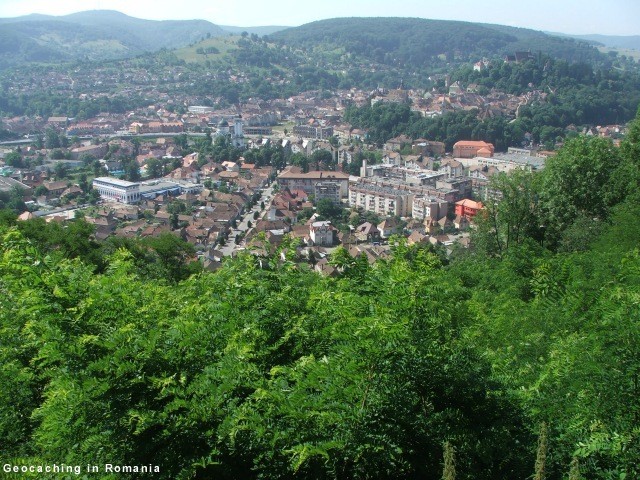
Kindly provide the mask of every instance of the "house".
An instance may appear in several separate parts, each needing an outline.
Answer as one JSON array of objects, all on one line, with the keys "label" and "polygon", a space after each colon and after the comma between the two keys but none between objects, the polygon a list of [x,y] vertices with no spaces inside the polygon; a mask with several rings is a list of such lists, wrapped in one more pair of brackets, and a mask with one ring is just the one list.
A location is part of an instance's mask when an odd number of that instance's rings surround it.
[{"label": "house", "polygon": [[349,249],[349,254],[355,258],[364,255],[370,265],[374,264],[377,260],[382,259],[389,259],[389,248],[386,246],[369,246],[357,245]]},{"label": "house", "polygon": [[47,190],[47,199],[60,197],[64,191],[68,188],[66,181],[57,181],[53,182],[44,182],[43,185]]},{"label": "house", "polygon": [[310,238],[313,245],[330,247],[334,245],[335,241],[336,228],[332,226],[330,221],[319,221],[311,224],[309,231]]},{"label": "house", "polygon": [[437,223],[442,231],[453,229],[454,227],[452,220],[445,216],[438,220]]},{"label": "house", "polygon": [[385,151],[396,151],[398,152],[403,149],[405,145],[412,145],[412,140],[405,135],[401,135],[391,139],[386,142],[383,147]]},{"label": "house", "polygon": [[241,171],[239,166],[236,162],[228,161],[223,161],[222,164],[226,171],[233,172],[237,172]]},{"label": "house", "polygon": [[462,93],[463,92],[463,88],[462,87],[458,81],[455,81],[454,83],[449,86],[449,95],[457,95]]},{"label": "house", "polygon": [[382,221],[377,227],[380,233],[380,236],[385,239],[389,238],[391,235],[398,234],[402,232],[402,227],[398,219],[394,217],[390,217]]},{"label": "house", "polygon": [[380,231],[377,226],[369,222],[365,222],[357,227],[354,232],[354,235],[358,241],[367,242],[376,242],[380,240]]},{"label": "house", "polygon": [[464,173],[464,167],[462,163],[452,158],[449,158],[442,161],[440,165],[439,171],[442,171],[446,173],[447,177],[461,177]]},{"label": "house", "polygon": [[432,155],[443,156],[445,153],[445,144],[442,142],[429,141],[425,139],[417,139],[412,145],[412,150],[415,154],[426,155]]},{"label": "house", "polygon": [[483,209],[483,204],[469,199],[464,199],[455,203],[455,212],[456,216],[463,216],[469,219],[473,218],[479,211]]},{"label": "house", "polygon": [[417,231],[415,231],[411,233],[411,234],[407,239],[407,245],[423,244],[428,242],[428,236],[424,235]]},{"label": "house", "polygon": [[197,165],[198,160],[199,156],[199,153],[195,152],[190,154],[183,157],[183,168],[190,168],[193,164]]},{"label": "house", "polygon": [[390,151],[385,153],[382,159],[383,163],[395,165],[401,165],[404,163],[402,157],[400,153],[396,151]]},{"label": "house", "polygon": [[20,221],[26,221],[35,218],[35,215],[31,212],[25,211],[17,217],[17,220]]},{"label": "house", "polygon": [[[434,235],[438,233],[441,229],[440,225],[437,220],[433,217],[426,217],[423,223],[425,232],[425,234],[430,235]],[[446,218],[446,215],[445,217],[442,218]]]},{"label": "house", "polygon": [[330,265],[328,259],[325,257],[316,262],[314,269],[317,272],[323,275],[328,276],[334,277],[339,274],[338,270],[334,266]]}]

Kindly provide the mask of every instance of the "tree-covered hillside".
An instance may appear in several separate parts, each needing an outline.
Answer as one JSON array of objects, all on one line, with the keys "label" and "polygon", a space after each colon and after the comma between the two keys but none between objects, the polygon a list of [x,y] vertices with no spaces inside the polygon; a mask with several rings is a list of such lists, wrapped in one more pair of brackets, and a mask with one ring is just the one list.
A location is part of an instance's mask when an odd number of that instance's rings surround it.
[{"label": "tree-covered hillside", "polygon": [[516,51],[540,52],[571,61],[600,61],[604,56],[590,45],[570,39],[555,37],[531,30],[504,26],[451,21],[410,18],[339,18],[318,21],[278,32],[267,37],[272,41],[310,50],[330,50],[340,48],[346,53],[370,59],[387,65],[420,67],[444,63],[443,58],[448,62],[459,61],[477,61],[483,57],[512,54]]},{"label": "tree-covered hillside", "polygon": [[[125,242],[103,255],[103,267],[84,254],[95,247],[70,248],[89,233],[76,226],[58,230],[56,240],[27,222],[16,228],[10,214],[0,215],[0,426],[2,463],[13,465],[85,464],[158,465],[161,471],[154,478],[178,479],[241,478],[430,478],[484,479],[563,478],[615,479],[638,478],[640,450],[640,242],[640,116],[619,149],[602,138],[572,140],[541,172],[497,176],[493,186],[502,200],[488,203],[474,235],[474,250],[458,250],[444,263],[429,247],[410,246],[397,239],[391,260],[369,265],[365,257],[352,258],[341,248],[330,259],[342,273],[336,278],[321,277],[294,260],[291,240],[261,258],[246,254],[227,261],[216,273],[199,273],[175,282],[161,282],[139,260],[146,247]],[[43,473],[31,478],[54,478]]]},{"label": "tree-covered hillside", "polygon": [[207,36],[223,35],[224,31],[218,26],[202,20],[180,21],[155,21],[138,19],[113,11],[89,11],[58,17],[42,15],[0,19],[0,39],[4,39],[0,44],[0,70],[10,67],[33,62],[53,62],[68,61],[80,59],[101,60],[134,56],[146,51],[156,51],[163,48],[177,48],[199,40]]}]

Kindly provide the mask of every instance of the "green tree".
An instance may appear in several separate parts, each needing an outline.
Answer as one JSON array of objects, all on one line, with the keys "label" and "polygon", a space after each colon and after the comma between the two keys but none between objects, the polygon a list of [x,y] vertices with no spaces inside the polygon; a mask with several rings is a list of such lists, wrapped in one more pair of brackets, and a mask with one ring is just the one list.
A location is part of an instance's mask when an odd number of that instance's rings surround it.
[{"label": "green tree", "polygon": [[68,177],[69,173],[69,169],[67,164],[62,162],[57,162],[55,165],[54,169],[54,173],[56,178],[56,180],[62,180]]},{"label": "green tree", "polygon": [[15,151],[13,151],[5,155],[4,160],[4,161],[6,165],[11,166],[18,168],[24,167],[24,163],[21,154]]},{"label": "green tree", "polygon": [[44,144],[45,148],[50,149],[61,148],[60,138],[57,132],[53,128],[48,128],[45,133],[45,140]]},{"label": "green tree", "polygon": [[548,159],[542,175],[540,190],[540,198],[544,205],[543,221],[546,226],[546,243],[553,245],[557,244],[561,232],[572,224],[574,219],[584,215],[594,218],[606,219],[610,208],[621,199],[625,193],[612,189],[615,184],[612,180],[620,162],[618,151],[609,139],[580,137],[567,142],[557,155]]},{"label": "green tree", "polygon": [[342,207],[329,199],[321,199],[317,204],[316,208],[316,212],[324,219],[330,220],[334,223],[339,223],[340,220],[344,211]]},{"label": "green tree", "polygon": [[484,203],[484,209],[477,217],[478,228],[475,235],[478,244],[488,254],[502,254],[515,245],[520,245],[528,239],[534,239],[541,242],[541,235],[544,228],[541,223],[540,216],[540,206],[536,175],[519,169],[508,173],[501,173],[492,177],[489,188],[491,197]]},{"label": "green tree", "polygon": [[146,161],[147,173],[148,177],[153,178],[160,178],[163,174],[163,170],[162,163],[159,159],[152,158]]}]

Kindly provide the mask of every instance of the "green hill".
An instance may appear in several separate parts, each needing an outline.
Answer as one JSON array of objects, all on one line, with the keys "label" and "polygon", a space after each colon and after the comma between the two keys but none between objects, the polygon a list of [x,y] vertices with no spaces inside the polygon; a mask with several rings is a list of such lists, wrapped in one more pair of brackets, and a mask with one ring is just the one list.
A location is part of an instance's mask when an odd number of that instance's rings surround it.
[{"label": "green hill", "polygon": [[114,11],[87,11],[59,17],[40,15],[31,15],[23,17],[0,19],[0,69],[32,62],[55,62],[79,59],[100,60],[131,57],[147,51],[155,51],[164,48],[172,49],[187,45],[207,37],[224,35],[226,33],[219,27],[205,20],[173,21],[157,21],[137,19]]},{"label": "green hill", "polygon": [[340,18],[313,22],[302,26],[281,31],[269,36],[269,40],[306,49],[343,49],[348,53],[362,56],[378,62],[390,65],[422,65],[432,63],[443,58],[450,62],[456,60],[468,61],[486,56],[512,54],[516,51],[540,52],[571,61],[596,61],[602,55],[590,45],[570,39],[554,37],[538,31],[503,26],[453,21],[433,20],[414,18]]}]

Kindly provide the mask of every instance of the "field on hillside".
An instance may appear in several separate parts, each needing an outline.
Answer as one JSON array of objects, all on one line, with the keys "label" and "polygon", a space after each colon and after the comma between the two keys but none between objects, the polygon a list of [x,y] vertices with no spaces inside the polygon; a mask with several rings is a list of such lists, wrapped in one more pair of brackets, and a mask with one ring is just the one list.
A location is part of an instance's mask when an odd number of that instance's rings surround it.
[{"label": "field on hillside", "polygon": [[[216,60],[220,59],[230,52],[239,48],[237,42],[242,37],[234,35],[229,36],[209,38],[190,46],[175,50],[175,53],[178,58],[190,63],[202,63],[208,60]],[[212,47],[218,50],[214,53],[197,53],[201,49],[205,52]]]},{"label": "field on hillside", "polygon": [[618,52],[618,55],[624,55],[633,58],[636,62],[640,62],[640,50],[632,49],[611,48],[609,47],[598,47],[598,50],[606,54],[612,51]]}]

